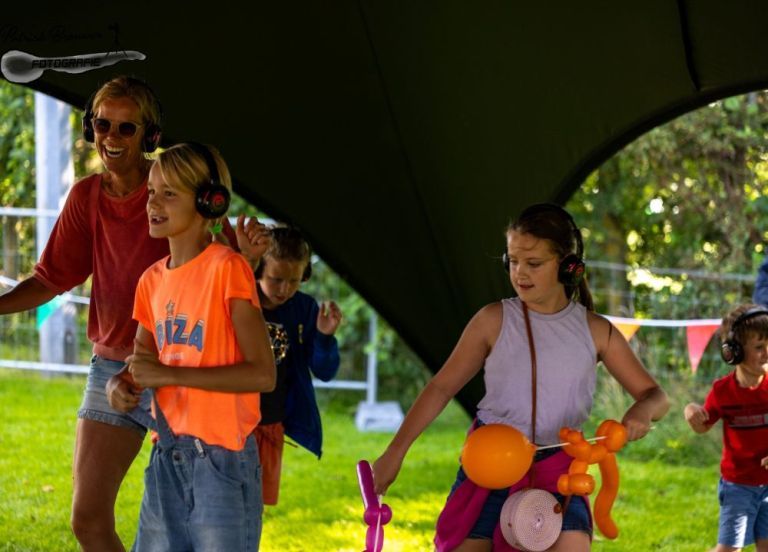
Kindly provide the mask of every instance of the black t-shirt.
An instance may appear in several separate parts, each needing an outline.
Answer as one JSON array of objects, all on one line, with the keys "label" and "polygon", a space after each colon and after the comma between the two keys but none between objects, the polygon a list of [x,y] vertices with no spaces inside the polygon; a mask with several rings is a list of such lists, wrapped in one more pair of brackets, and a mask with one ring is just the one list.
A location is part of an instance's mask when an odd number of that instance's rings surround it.
[{"label": "black t-shirt", "polygon": [[[285,417],[285,409],[288,385],[288,366],[291,359],[287,357],[291,354],[291,346],[286,327],[281,321],[277,310],[270,310],[264,309],[263,313],[267,324],[276,365],[276,385],[273,391],[266,393],[261,393],[261,417],[260,426],[282,422]],[[293,354],[298,353],[294,350]]]}]

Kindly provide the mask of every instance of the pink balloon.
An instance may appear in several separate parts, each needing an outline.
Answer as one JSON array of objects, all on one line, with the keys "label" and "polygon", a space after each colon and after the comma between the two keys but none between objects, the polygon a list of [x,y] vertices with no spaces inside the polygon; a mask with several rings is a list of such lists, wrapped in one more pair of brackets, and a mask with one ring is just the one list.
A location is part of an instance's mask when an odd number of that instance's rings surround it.
[{"label": "pink balloon", "polygon": [[357,465],[357,472],[359,485],[365,509],[363,519],[368,527],[366,534],[366,547],[364,552],[381,552],[383,545],[383,526],[391,520],[392,516],[391,508],[386,504],[381,504],[378,497],[375,493],[371,465],[365,460],[361,460]]}]

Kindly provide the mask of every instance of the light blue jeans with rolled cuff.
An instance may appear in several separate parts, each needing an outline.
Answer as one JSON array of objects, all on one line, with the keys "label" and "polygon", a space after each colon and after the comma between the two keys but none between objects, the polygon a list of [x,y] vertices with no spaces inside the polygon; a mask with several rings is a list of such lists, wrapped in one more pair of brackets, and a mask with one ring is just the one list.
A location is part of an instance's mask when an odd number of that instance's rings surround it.
[{"label": "light blue jeans with rolled cuff", "polygon": [[213,552],[258,551],[261,533],[263,508],[261,484],[261,469],[255,437],[251,434],[242,450],[235,451],[208,444],[194,436],[173,436],[161,411],[158,407],[157,430],[160,438],[152,450],[149,465],[145,471],[145,490],[141,506],[138,533],[133,549],[137,552],[165,552],[198,551]]}]

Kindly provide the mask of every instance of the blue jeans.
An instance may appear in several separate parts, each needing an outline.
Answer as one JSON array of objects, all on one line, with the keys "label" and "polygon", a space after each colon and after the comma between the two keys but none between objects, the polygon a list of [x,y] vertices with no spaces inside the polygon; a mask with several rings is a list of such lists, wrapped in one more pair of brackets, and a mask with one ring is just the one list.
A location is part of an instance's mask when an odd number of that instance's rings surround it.
[{"label": "blue jeans", "polygon": [[768,539],[768,485],[746,485],[729,482],[721,478],[718,487],[718,496],[720,508],[718,543],[732,547],[741,548],[754,543],[758,540]]},{"label": "blue jeans", "polygon": [[[108,380],[125,366],[124,362],[107,359],[93,354],[91,361],[82,403],[78,413],[79,418],[92,420],[115,426],[126,427],[136,430],[143,436],[146,432],[146,428],[137,422],[129,415],[115,410],[110,406],[107,399],[105,387]],[[140,407],[148,411],[150,407],[150,394],[146,392],[141,395]]]},{"label": "blue jeans", "polygon": [[214,551],[231,552],[258,551],[261,534],[263,506],[261,483],[261,469],[255,437],[251,434],[242,450],[235,451],[208,444],[193,436],[173,436],[159,408],[157,422],[160,439],[153,447],[149,465],[145,471],[145,489],[140,512],[138,535],[132,549],[137,552]]}]

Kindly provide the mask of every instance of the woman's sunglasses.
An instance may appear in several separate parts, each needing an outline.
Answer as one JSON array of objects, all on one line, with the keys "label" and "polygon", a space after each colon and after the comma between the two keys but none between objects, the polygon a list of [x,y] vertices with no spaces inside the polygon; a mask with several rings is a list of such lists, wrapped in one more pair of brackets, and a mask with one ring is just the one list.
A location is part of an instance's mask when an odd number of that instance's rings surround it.
[{"label": "woman's sunglasses", "polygon": [[[129,138],[135,135],[139,127],[143,126],[143,125],[128,121],[120,122],[116,122],[119,134],[123,137]],[[109,133],[113,123],[111,120],[104,118],[99,118],[93,117],[92,122],[94,131],[99,134],[105,134]]]}]

